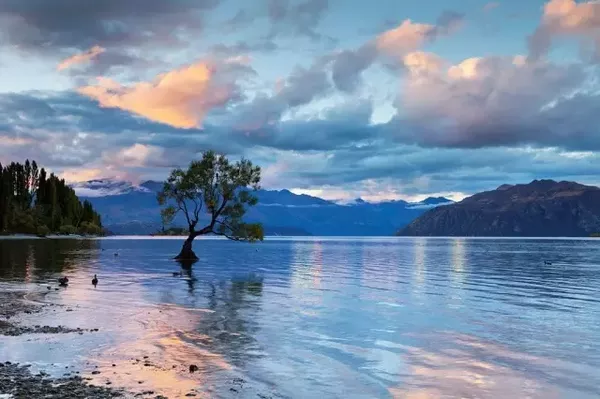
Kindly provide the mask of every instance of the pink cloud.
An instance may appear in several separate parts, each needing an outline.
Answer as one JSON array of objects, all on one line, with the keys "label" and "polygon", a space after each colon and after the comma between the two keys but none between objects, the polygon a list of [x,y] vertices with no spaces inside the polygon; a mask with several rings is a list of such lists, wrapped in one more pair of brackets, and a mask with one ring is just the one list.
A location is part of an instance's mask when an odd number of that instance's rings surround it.
[{"label": "pink cloud", "polygon": [[376,38],[375,45],[379,51],[389,55],[401,57],[408,52],[418,49],[428,40],[434,36],[436,29],[434,25],[414,23],[409,19],[404,21],[398,26],[383,33]]},{"label": "pink cloud", "polygon": [[521,140],[532,141],[549,138],[543,123],[561,109],[562,102],[582,84],[586,76],[580,68],[542,63],[528,63],[523,56],[509,57],[473,57],[453,65],[436,56],[424,53],[413,53],[405,57],[406,68],[409,72],[403,81],[401,93],[396,104],[401,120],[410,127],[399,128],[397,133],[418,144],[467,147],[511,143]]},{"label": "pink cloud", "polygon": [[95,46],[84,52],[74,55],[60,62],[57,68],[58,71],[62,71],[66,69],[70,68],[76,65],[89,62],[98,56],[106,51],[106,49],[99,46]]},{"label": "pink cloud", "polygon": [[583,2],[577,2],[574,0],[550,0],[544,7],[544,11],[540,25],[529,39],[530,54],[533,59],[537,59],[545,55],[549,50],[555,37],[562,36],[572,36],[591,41],[594,45],[594,54],[597,58],[600,54],[600,2],[594,0]]},{"label": "pink cloud", "polygon": [[222,107],[236,95],[236,86],[232,83],[218,79],[221,66],[211,62],[200,62],[158,75],[152,82],[141,82],[126,86],[107,78],[99,78],[96,85],[85,86],[78,89],[79,93],[95,100],[103,107],[112,108],[118,108],[146,118],[153,121],[167,124],[179,128],[193,128],[200,127],[205,115],[214,108]]}]

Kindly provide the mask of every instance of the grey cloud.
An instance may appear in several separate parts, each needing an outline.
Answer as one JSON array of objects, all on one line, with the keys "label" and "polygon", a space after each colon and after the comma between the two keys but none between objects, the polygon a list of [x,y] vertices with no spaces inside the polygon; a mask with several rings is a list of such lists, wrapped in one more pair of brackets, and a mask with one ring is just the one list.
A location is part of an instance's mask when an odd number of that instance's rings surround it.
[{"label": "grey cloud", "polygon": [[299,35],[306,36],[314,40],[319,40],[325,38],[317,30],[318,26],[329,7],[329,0],[305,0],[298,3],[293,3],[287,0],[267,0],[267,15],[272,24],[271,32],[268,37],[274,37],[285,34]]},{"label": "grey cloud", "polygon": [[454,11],[446,10],[439,16],[436,22],[436,35],[446,35],[451,34],[455,32],[461,27],[464,22],[465,14],[456,12]]},{"label": "grey cloud", "polygon": [[504,183],[523,183],[538,178],[567,179],[591,183],[598,182],[594,167],[600,160],[600,154],[594,154],[580,159],[567,157],[558,150],[540,151],[528,151],[511,148],[490,148],[479,151],[451,149],[425,149],[420,147],[400,145],[394,146],[381,142],[373,146],[370,151],[346,149],[337,150],[326,164],[318,164],[313,167],[310,162],[290,165],[280,178],[283,181],[293,181],[296,186],[303,188],[326,186],[345,188],[355,187],[369,181],[376,181],[383,189],[385,186],[411,190],[403,194],[425,194],[435,192],[462,192],[471,193],[495,188]]},{"label": "grey cloud", "polygon": [[[383,57],[379,48],[378,50],[376,41],[369,41],[358,48],[353,50],[347,50],[341,51],[328,57],[331,63],[333,82],[338,90],[349,93],[354,91],[361,84],[361,74],[379,59],[385,67],[392,71],[397,71],[403,68],[402,63],[394,57],[391,61],[388,57]],[[464,14],[452,11],[444,11],[437,19],[436,23],[430,31],[426,33],[425,41],[432,42],[442,37],[455,33],[464,22]],[[392,30],[393,26],[388,27]]]},{"label": "grey cloud", "polygon": [[23,49],[54,53],[56,49],[73,48],[84,50],[95,45],[109,46],[160,42],[172,44],[176,37],[173,32],[178,29],[198,30],[202,25],[202,13],[216,6],[220,0],[181,0],[175,1],[153,0],[104,0],[100,1],[56,0],[51,1],[37,0],[26,1],[20,0],[3,0],[0,4],[0,21],[2,25],[0,40],[6,44],[15,45]]},{"label": "grey cloud", "polygon": [[332,64],[332,79],[337,89],[346,92],[352,92],[360,85],[360,74],[365,70],[373,63],[377,56],[374,46],[366,45],[356,50],[345,50],[337,54],[334,58]]},{"label": "grey cloud", "polygon": [[219,44],[216,45],[211,48],[211,53],[220,56],[236,56],[241,54],[245,54],[257,52],[273,52],[278,49],[277,44],[271,40],[266,39],[253,42],[237,42],[231,45]]},{"label": "grey cloud", "polygon": [[[286,163],[278,178],[286,187],[307,187],[328,185],[345,188],[360,188],[368,181],[376,181],[382,190],[393,188],[405,194],[457,191],[472,192],[493,188],[501,184],[524,182],[538,178],[566,179],[593,182],[600,159],[600,153],[565,153],[561,148],[539,149],[526,149],[509,146],[481,148],[477,150],[454,148],[431,148],[398,142],[385,125],[369,125],[372,103],[367,100],[351,102],[327,110],[318,118],[301,121],[280,122],[262,130],[248,134],[225,125],[208,125],[202,130],[196,129],[180,130],[134,118],[127,114],[94,107],[90,102],[71,94],[30,93],[0,96],[0,114],[4,120],[16,120],[9,131],[0,133],[0,143],[7,139],[10,145],[0,146],[0,160],[32,158],[54,170],[96,167],[103,169],[110,166],[109,174],[120,171],[133,175],[157,178],[165,175],[169,168],[186,163],[202,151],[210,148],[236,156],[246,156],[266,166],[279,159]],[[555,119],[589,117],[596,108],[582,95],[571,98],[570,109],[565,108]],[[147,146],[150,154],[160,153],[160,157],[133,157],[119,152],[137,144]],[[598,150],[600,137],[596,134],[594,144]],[[563,147],[576,148],[565,140]],[[577,114],[576,109],[587,109]]]},{"label": "grey cloud", "polygon": [[293,72],[287,79],[284,86],[277,95],[277,99],[281,100],[290,107],[294,107],[309,103],[318,95],[320,95],[331,87],[327,75],[320,65],[317,64],[305,69],[301,67],[296,68]]},{"label": "grey cloud", "polygon": [[584,50],[588,43],[592,42],[590,59],[596,63],[600,57],[600,47],[598,44],[600,40],[599,27],[600,29],[600,3],[592,0],[583,1],[567,0],[554,0],[546,4],[540,24],[528,39],[529,53],[530,60],[538,60],[546,56],[556,38],[563,37],[569,37],[574,38],[580,41]]},{"label": "grey cloud", "polygon": [[147,54],[141,55],[123,48],[112,48],[98,55],[89,62],[71,67],[65,71],[73,78],[76,85],[83,86],[89,84],[89,79],[93,77],[102,76],[118,76],[126,80],[130,79],[135,80],[139,79],[139,70],[147,70],[167,65],[160,57],[152,57]]},{"label": "grey cloud", "polygon": [[449,71],[460,76],[448,77],[445,71],[428,74],[409,74],[406,78],[397,104],[398,115],[387,127],[388,133],[399,141],[429,147],[439,147],[480,148],[484,147],[524,145],[543,146],[558,146],[570,149],[600,149],[600,139],[592,110],[598,107],[600,96],[583,90],[597,79],[597,71],[591,71],[580,65],[557,65],[546,63],[530,63],[516,64],[513,58],[493,57],[469,60]]},{"label": "grey cloud", "polygon": [[259,95],[251,102],[232,107],[230,115],[225,115],[223,123],[230,124],[241,130],[256,130],[265,126],[272,125],[277,122],[285,111],[297,107],[308,104],[314,100],[323,96],[333,89],[327,71],[322,60],[318,60],[307,68],[297,67],[286,80],[281,82],[273,95]]},{"label": "grey cloud", "polygon": [[329,7],[329,0],[262,0],[260,8],[255,6],[239,10],[230,18],[224,21],[223,27],[224,31],[229,33],[246,28],[260,18],[266,18],[270,23],[269,32],[264,40],[273,41],[279,37],[298,36],[304,36],[316,41],[322,40],[333,41],[334,39],[324,36],[318,32],[318,27],[325,15]]},{"label": "grey cloud", "polygon": [[529,58],[533,61],[539,60],[541,58],[546,54],[547,54],[552,44],[552,38],[550,33],[547,28],[542,26],[540,27],[533,33],[527,38],[527,42],[529,53]]}]

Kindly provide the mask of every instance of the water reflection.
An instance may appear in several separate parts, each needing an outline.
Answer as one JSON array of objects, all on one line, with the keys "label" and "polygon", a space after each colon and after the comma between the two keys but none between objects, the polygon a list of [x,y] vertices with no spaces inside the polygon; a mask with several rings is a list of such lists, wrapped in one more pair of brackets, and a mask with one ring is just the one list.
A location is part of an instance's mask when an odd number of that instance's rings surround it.
[{"label": "water reflection", "polygon": [[31,282],[47,278],[54,274],[67,273],[73,270],[80,261],[90,261],[97,258],[100,246],[98,241],[92,240],[30,240],[0,239],[0,279],[7,281],[18,281]]},{"label": "water reflection", "polygon": [[420,237],[416,239],[414,247],[414,286],[415,294],[419,295],[423,287],[425,280],[426,266],[427,258],[426,260],[427,239]]},{"label": "water reflection", "polygon": [[221,353],[234,365],[241,367],[250,359],[261,355],[261,349],[256,340],[255,335],[259,328],[255,320],[256,315],[260,312],[260,306],[263,284],[261,277],[248,276],[247,280],[237,280],[213,282],[209,283],[210,288],[207,293],[208,304],[207,308],[211,311],[204,316],[196,329],[197,333],[203,338],[195,341],[193,337],[189,338],[199,346]]},{"label": "water reflection", "polygon": [[[183,397],[191,391],[206,397],[257,397],[254,393],[275,397],[471,397],[492,398],[515,397],[599,397],[600,336],[600,246],[597,242],[446,239],[325,239],[268,240],[260,247],[207,239],[198,243],[199,263],[181,265],[171,260],[181,244],[176,240],[121,240],[79,241],[72,240],[0,241],[0,286],[44,291],[44,301],[60,305],[48,314],[27,315],[24,319],[33,323],[101,329],[95,334],[15,337],[0,339],[0,360],[25,361],[63,373],[65,365],[74,365],[88,375],[94,370],[102,371],[94,381],[127,387],[137,393],[148,389],[169,397]],[[65,273],[72,281],[67,289],[46,291],[46,285]],[[241,392],[229,391],[233,380],[241,376],[246,382]],[[199,366],[198,373],[189,374],[190,363]],[[95,273],[100,281],[95,289],[90,282]]]},{"label": "water reflection", "polygon": [[515,398],[519,397],[538,398],[593,397],[597,392],[597,378],[590,380],[590,375],[576,370],[576,365],[562,362],[552,359],[514,351],[506,347],[467,334],[441,333],[421,337],[429,340],[429,347],[400,347],[409,366],[401,386],[390,388],[389,392],[393,398],[449,398],[453,397],[476,398]]}]

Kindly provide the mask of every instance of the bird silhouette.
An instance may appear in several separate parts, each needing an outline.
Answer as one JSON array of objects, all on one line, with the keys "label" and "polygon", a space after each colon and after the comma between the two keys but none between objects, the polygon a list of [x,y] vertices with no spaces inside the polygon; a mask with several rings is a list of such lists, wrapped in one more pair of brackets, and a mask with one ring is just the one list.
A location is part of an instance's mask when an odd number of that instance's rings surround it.
[{"label": "bird silhouette", "polygon": [[95,274],[93,280],[92,278],[92,283],[95,287],[98,283],[97,275]]},{"label": "bird silhouette", "polygon": [[547,265],[551,265],[553,264],[549,261],[544,261],[544,264]]},{"label": "bird silhouette", "polygon": [[58,280],[60,286],[67,286],[69,281],[68,277],[60,277]]}]

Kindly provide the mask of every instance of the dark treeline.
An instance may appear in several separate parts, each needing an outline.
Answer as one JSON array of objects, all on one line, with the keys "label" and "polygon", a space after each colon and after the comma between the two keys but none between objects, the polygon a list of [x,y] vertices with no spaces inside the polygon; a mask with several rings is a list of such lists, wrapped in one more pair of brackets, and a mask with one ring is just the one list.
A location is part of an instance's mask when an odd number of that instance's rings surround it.
[{"label": "dark treeline", "polygon": [[53,174],[48,176],[44,168],[39,169],[35,161],[31,162],[27,160],[24,164],[14,163],[3,167],[0,163],[0,232],[5,234],[10,233],[16,233],[46,235],[50,233],[71,234],[102,234],[102,226],[100,216],[93,208],[90,202],[86,201],[80,202],[73,189],[66,185],[64,179],[60,179]]}]

